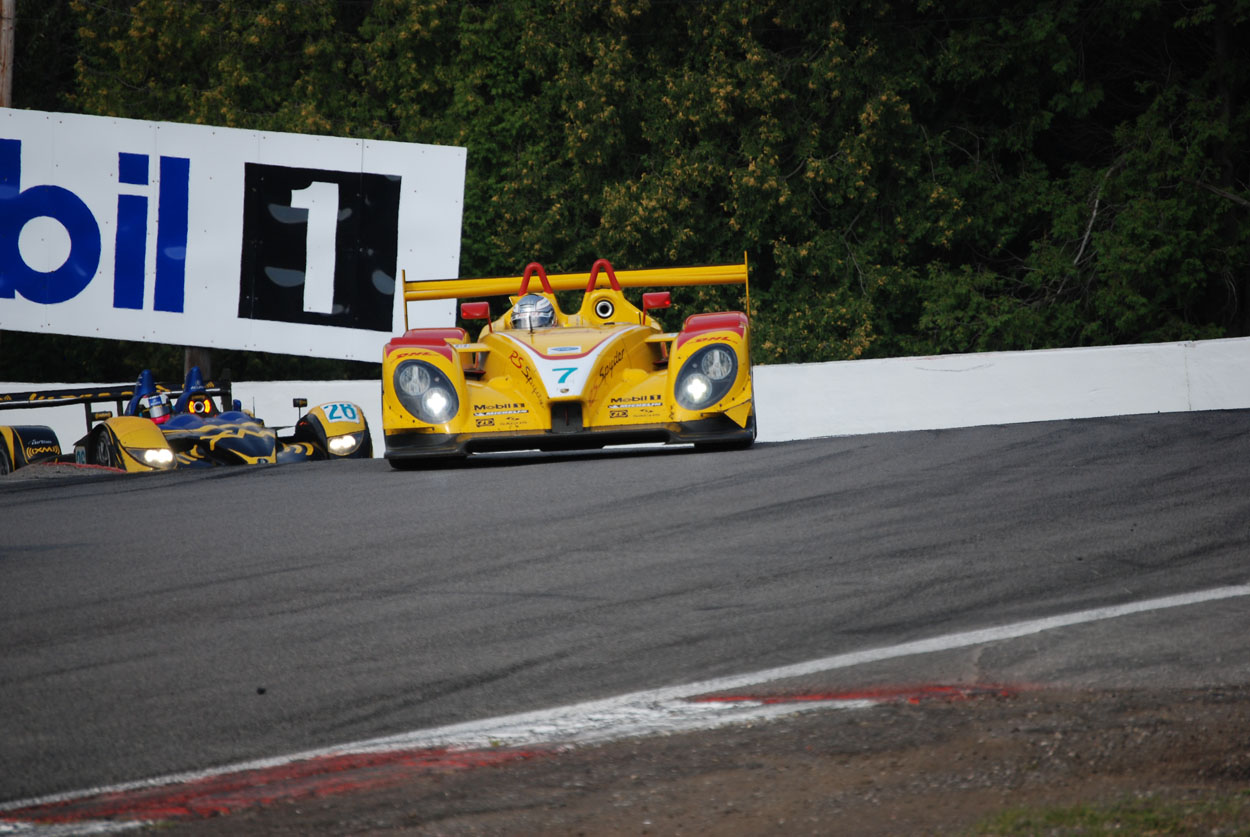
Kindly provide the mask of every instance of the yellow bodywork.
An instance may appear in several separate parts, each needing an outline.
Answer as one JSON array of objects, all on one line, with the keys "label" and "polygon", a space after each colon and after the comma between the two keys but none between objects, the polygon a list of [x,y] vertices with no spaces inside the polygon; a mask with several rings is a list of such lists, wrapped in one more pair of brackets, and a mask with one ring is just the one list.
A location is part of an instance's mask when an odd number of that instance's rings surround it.
[{"label": "yellow bodywork", "polygon": [[176,456],[158,425],[149,419],[136,416],[120,416],[111,418],[97,430],[93,438],[93,462],[131,472],[138,471],[168,470],[177,466]]},{"label": "yellow bodywork", "polygon": [[[458,455],[483,450],[578,448],[643,441],[745,445],[755,436],[748,319],[738,311],[691,316],[682,332],[665,333],[653,316],[627,299],[625,288],[746,282],[746,264],[735,265],[614,272],[601,270],[592,289],[590,273],[541,276],[540,269],[523,277],[406,282],[403,290],[407,300],[508,294],[511,305],[472,337],[462,329],[413,329],[387,344],[383,359],[383,423],[388,457],[396,466],[413,457]],[[686,364],[700,352],[717,352],[707,366],[722,377],[716,383],[713,401],[685,407],[675,390]],[[531,330],[511,327],[511,312],[523,289],[549,299],[555,310],[555,325]],[[586,290],[577,312],[561,312],[554,290]],[[442,407],[448,389],[448,415],[422,411],[422,398]]]},{"label": "yellow bodywork", "polygon": [[0,426],[0,476],[32,462],[47,461],[56,461],[61,455],[60,445],[55,433],[49,428],[42,426]]},{"label": "yellow bodywork", "polygon": [[[281,449],[276,432],[259,421],[224,421],[217,417],[210,417],[187,429],[165,428],[162,433],[177,453],[178,467],[188,467],[215,462],[228,450],[231,461],[239,465],[276,464]],[[312,453],[311,445],[301,452],[300,459],[309,458]]]}]

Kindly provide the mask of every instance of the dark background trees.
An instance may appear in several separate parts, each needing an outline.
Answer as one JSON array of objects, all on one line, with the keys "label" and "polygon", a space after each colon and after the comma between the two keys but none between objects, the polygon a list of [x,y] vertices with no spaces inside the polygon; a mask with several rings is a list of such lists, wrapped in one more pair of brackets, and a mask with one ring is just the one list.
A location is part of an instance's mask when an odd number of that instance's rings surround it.
[{"label": "dark background trees", "polygon": [[[54,3],[19,2],[17,106],[274,130],[464,145],[469,151],[460,275],[508,275],[535,258],[554,270],[584,270],[600,255],[625,268],[751,259],[756,360],[779,362],[1194,339],[1250,334],[1248,247],[1250,243],[1250,115],[1245,98],[1250,62],[1250,0],[1045,0],[1041,2],[748,0],[512,0],[506,3],[388,0],[80,0]],[[307,360],[222,353],[240,378],[354,373],[360,365],[312,370]],[[39,337],[75,360],[75,375],[106,377],[79,339]],[[13,354],[29,336],[4,333],[0,374],[11,379],[40,374]],[[735,290],[683,290],[678,301],[743,305]],[[101,352],[127,363],[166,351],[179,367],[180,352],[135,344],[133,353]]]}]

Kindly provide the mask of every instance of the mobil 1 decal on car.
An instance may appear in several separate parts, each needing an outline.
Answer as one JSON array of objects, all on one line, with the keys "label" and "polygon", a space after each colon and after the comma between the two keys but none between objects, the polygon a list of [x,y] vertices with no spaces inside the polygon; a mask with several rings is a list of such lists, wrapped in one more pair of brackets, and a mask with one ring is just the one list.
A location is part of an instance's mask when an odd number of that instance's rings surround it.
[{"label": "mobil 1 decal on car", "polygon": [[457,275],[465,157],[464,148],[312,136],[0,108],[0,321],[8,329],[363,360],[375,360],[381,342],[406,321],[435,327],[453,322],[453,304],[448,301],[405,303],[396,291],[401,270],[410,281]]}]

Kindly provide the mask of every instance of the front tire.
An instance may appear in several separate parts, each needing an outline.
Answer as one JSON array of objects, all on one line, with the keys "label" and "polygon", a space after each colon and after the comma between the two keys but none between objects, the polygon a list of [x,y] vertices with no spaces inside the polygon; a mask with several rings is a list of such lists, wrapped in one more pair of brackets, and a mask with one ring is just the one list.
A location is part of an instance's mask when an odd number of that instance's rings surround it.
[{"label": "front tire", "polygon": [[102,429],[95,440],[95,463],[107,467],[120,467],[120,461],[117,456],[108,433]]},{"label": "front tire", "polygon": [[0,476],[9,475],[14,469],[8,451],[1,442],[0,444]]}]

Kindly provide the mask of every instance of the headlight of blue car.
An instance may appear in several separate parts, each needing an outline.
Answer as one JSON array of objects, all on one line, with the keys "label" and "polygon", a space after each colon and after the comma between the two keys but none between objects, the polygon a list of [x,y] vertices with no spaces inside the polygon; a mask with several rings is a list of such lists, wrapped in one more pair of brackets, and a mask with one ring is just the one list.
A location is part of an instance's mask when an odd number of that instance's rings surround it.
[{"label": "headlight of blue car", "polygon": [[713,344],[697,351],[683,364],[677,376],[675,387],[675,398],[682,407],[693,410],[703,409],[717,402],[728,393],[736,379],[737,371],[737,357],[731,346],[723,344]]},{"label": "headlight of blue car", "polygon": [[329,453],[334,456],[346,456],[354,452],[360,445],[364,437],[364,431],[355,433],[345,434],[330,437],[327,441],[327,445]]},{"label": "headlight of blue car", "polygon": [[393,377],[394,389],[400,401],[409,412],[421,421],[431,424],[442,424],[451,420],[459,410],[458,399],[454,388],[445,374],[433,365],[419,360],[408,360],[401,363],[396,369]]},{"label": "headlight of blue car", "polygon": [[165,469],[174,467],[174,454],[169,448],[147,448],[145,449],[129,449],[130,454],[144,464],[157,469]]}]

